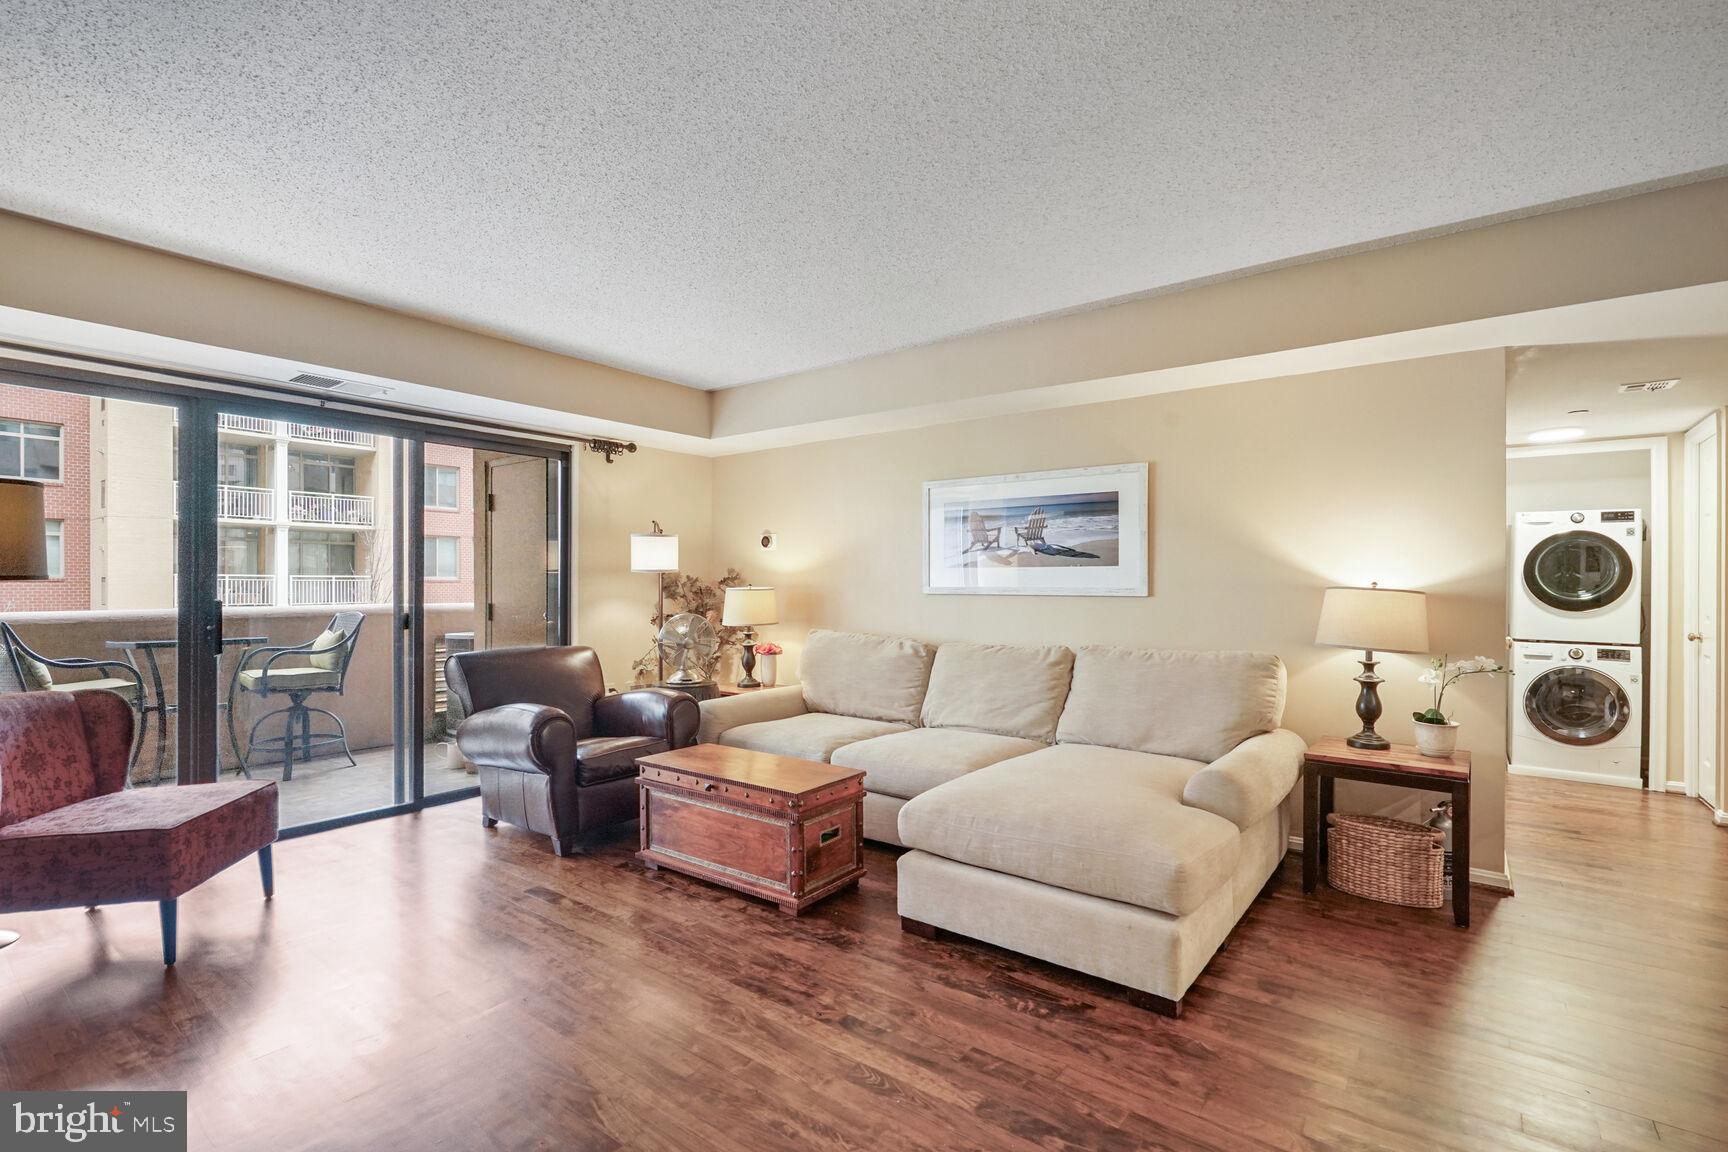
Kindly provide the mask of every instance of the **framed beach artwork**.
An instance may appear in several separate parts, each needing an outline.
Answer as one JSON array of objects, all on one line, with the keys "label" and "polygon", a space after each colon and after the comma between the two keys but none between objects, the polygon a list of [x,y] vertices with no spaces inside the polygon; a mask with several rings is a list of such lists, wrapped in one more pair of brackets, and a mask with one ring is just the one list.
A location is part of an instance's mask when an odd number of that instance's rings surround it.
[{"label": "framed beach artwork", "polygon": [[925,593],[1039,595],[1140,596],[1148,595],[1148,466],[1144,463],[1129,464],[928,482],[924,484],[924,589]]}]

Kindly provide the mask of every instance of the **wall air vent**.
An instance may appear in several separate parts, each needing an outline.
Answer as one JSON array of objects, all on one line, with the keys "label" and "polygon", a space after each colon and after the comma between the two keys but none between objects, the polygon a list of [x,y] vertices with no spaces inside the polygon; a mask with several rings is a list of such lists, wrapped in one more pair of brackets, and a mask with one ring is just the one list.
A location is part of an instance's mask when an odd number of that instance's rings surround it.
[{"label": "wall air vent", "polygon": [[290,378],[288,382],[326,390],[334,390],[343,383],[340,379],[308,373],[300,373]]},{"label": "wall air vent", "polygon": [[1622,394],[1635,393],[1649,393],[1665,391],[1676,387],[1681,381],[1677,378],[1673,378],[1620,385],[1617,390]]}]

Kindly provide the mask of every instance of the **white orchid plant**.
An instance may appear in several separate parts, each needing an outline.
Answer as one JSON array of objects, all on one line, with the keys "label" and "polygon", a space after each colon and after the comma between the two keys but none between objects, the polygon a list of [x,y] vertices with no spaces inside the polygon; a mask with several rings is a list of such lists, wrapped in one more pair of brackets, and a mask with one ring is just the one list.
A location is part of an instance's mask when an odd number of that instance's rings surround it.
[{"label": "white orchid plant", "polygon": [[1443,709],[1444,696],[1448,688],[1464,677],[1481,674],[1490,676],[1506,670],[1501,664],[1485,656],[1451,662],[1444,655],[1433,660],[1428,669],[1419,676],[1419,682],[1433,687],[1433,705],[1426,710],[1413,712],[1415,722],[1442,725],[1450,722]]}]

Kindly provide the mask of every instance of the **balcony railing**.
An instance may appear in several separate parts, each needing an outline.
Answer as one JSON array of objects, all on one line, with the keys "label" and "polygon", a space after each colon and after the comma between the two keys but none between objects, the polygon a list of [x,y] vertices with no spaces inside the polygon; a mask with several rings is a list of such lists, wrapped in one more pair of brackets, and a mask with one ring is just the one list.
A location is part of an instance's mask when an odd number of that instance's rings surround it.
[{"label": "balcony railing", "polygon": [[375,445],[374,434],[291,422],[288,426],[290,438],[296,439],[371,448]]},{"label": "balcony railing", "polygon": [[290,605],[327,605],[340,606],[366,604],[371,598],[371,578],[366,576],[291,576],[289,582]]},{"label": "balcony railing", "polygon": [[269,575],[245,574],[223,574],[218,576],[219,584],[219,597],[226,608],[268,606],[274,603],[275,578]]},{"label": "balcony railing", "polygon": [[275,422],[269,419],[257,417],[224,413],[220,413],[218,419],[219,427],[225,429],[273,436],[275,429]]},{"label": "balcony railing", "polygon": [[289,520],[295,523],[330,525],[350,527],[371,527],[373,523],[373,498],[365,496],[339,495],[296,491],[289,493]]},{"label": "balcony railing", "polygon": [[275,519],[275,492],[269,488],[223,485],[218,487],[218,514],[220,519],[260,521],[271,521]]}]

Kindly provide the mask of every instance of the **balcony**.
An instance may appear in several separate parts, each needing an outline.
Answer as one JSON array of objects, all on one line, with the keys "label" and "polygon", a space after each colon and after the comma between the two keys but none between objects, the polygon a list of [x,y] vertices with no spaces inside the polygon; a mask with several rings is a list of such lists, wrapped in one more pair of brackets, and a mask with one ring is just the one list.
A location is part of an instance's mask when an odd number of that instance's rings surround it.
[{"label": "balcony", "polygon": [[374,598],[371,591],[372,581],[370,576],[289,576],[289,603],[293,606],[352,606],[370,603]]},{"label": "balcony", "polygon": [[218,577],[218,597],[227,608],[268,606],[274,602],[275,578],[269,575],[251,574],[223,574]]},{"label": "balcony", "polygon": [[375,436],[369,433],[290,422],[288,426],[288,436],[293,439],[366,448],[372,448],[375,444]]},{"label": "balcony", "polygon": [[218,488],[218,519],[270,522],[275,519],[275,492],[269,488],[223,485]]},{"label": "balcony", "polygon": [[221,429],[267,436],[274,436],[276,423],[272,420],[258,417],[221,413],[218,417],[218,424]]},{"label": "balcony", "polygon": [[293,491],[288,494],[290,521],[297,524],[327,525],[351,528],[370,528],[374,522],[373,497]]}]

